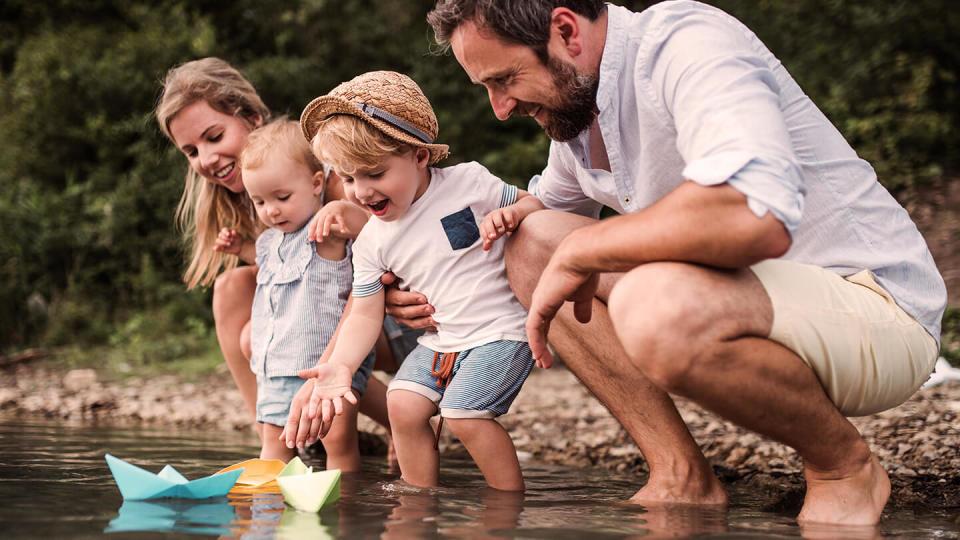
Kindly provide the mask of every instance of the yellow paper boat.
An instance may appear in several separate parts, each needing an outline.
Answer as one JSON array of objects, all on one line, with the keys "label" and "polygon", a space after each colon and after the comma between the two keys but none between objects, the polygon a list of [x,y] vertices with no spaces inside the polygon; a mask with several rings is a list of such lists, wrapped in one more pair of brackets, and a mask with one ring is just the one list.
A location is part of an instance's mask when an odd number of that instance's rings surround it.
[{"label": "yellow paper boat", "polygon": [[311,467],[307,467],[298,457],[294,457],[279,474],[276,479],[286,503],[298,510],[315,513],[324,506],[336,502],[340,496],[340,481],[341,473],[339,469],[320,471],[313,471]]},{"label": "yellow paper boat", "polygon": [[279,488],[276,479],[287,465],[282,460],[270,459],[251,459],[229,466],[217,472],[218,474],[239,469],[244,469],[231,492],[251,493],[277,492]]}]

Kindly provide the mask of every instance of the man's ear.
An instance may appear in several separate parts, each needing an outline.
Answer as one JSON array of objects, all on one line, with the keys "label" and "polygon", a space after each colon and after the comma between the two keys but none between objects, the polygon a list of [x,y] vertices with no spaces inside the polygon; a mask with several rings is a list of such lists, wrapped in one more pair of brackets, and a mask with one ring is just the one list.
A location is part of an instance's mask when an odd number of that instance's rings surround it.
[{"label": "man's ear", "polygon": [[550,35],[548,43],[548,51],[552,57],[569,58],[575,58],[583,52],[583,46],[580,26],[581,18],[575,13],[566,7],[558,7],[551,12]]}]

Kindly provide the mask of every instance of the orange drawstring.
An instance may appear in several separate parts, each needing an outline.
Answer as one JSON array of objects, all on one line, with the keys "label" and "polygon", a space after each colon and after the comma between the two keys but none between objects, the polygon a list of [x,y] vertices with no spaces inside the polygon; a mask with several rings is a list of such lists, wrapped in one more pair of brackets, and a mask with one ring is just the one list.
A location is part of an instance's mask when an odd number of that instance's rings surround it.
[{"label": "orange drawstring", "polygon": [[[431,368],[431,375],[437,378],[436,383],[438,387],[443,388],[449,383],[458,353],[454,352],[450,353],[443,353],[435,352]],[[444,419],[441,414],[438,424],[435,441],[435,449],[439,450],[439,441],[441,436]],[[436,367],[440,359],[440,368]]]}]

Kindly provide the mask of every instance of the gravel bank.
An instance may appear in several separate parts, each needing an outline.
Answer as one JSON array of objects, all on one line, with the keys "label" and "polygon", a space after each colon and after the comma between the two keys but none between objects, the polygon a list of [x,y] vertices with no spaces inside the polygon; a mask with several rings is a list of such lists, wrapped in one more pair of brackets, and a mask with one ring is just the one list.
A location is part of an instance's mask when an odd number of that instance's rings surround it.
[{"label": "gravel bank", "polygon": [[[4,411],[91,422],[169,424],[218,429],[249,430],[239,396],[227,374],[199,383],[185,383],[173,376],[112,382],[100,380],[94,370],[74,370],[66,373],[35,366],[23,366],[0,373],[0,409]],[[918,392],[911,400],[892,410],[853,421],[891,474],[894,487],[892,505],[960,508],[960,383],[950,383]],[[508,416],[503,417],[523,458],[575,466],[599,466],[623,474],[643,474],[647,467],[636,448],[610,414],[586,390],[568,370],[562,369],[535,370]],[[699,444],[723,481],[733,485],[745,484],[769,494],[771,506],[799,509],[802,494],[801,466],[797,455],[789,448],[739,428],[678,397],[678,408]],[[360,429],[382,435],[380,428],[363,417]],[[456,451],[458,445],[447,436],[447,451]]]}]

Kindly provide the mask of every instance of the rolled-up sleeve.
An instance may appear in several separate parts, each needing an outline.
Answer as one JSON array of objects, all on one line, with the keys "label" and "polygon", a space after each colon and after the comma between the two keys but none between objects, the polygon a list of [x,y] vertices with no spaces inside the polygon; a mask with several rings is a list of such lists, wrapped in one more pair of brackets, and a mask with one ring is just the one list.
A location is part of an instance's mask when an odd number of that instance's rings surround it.
[{"label": "rolled-up sleeve", "polygon": [[721,15],[708,13],[691,15],[664,27],[663,34],[650,42],[656,49],[651,62],[637,70],[638,85],[646,87],[649,97],[664,105],[662,112],[677,129],[677,148],[686,164],[683,173],[685,178],[703,185],[727,183],[746,196],[749,208],[760,218],[770,211],[791,233],[799,226],[802,216],[805,190],[801,168],[794,152],[780,105],[779,86],[774,75],[747,35]]},{"label": "rolled-up sleeve", "polygon": [[529,182],[528,191],[533,195],[540,199],[547,208],[582,215],[587,217],[598,218],[602,209],[602,204],[592,199],[585,194],[572,167],[567,162],[560,145],[551,142],[547,165],[541,175],[534,176]]}]

